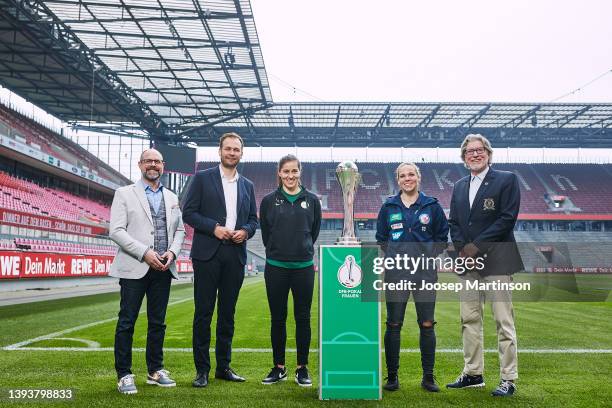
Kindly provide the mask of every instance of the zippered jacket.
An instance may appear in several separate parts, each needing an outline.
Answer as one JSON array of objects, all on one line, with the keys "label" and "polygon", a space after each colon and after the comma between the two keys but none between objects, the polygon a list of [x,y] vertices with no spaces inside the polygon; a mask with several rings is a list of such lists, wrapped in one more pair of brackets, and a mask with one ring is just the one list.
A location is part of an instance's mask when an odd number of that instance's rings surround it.
[{"label": "zippered jacket", "polygon": [[278,261],[309,261],[313,259],[314,253],[314,244],[319,234],[321,222],[321,203],[316,195],[303,188],[298,197],[292,204],[279,189],[270,193],[263,198],[260,205],[260,226],[264,245],[266,249],[266,257]]}]

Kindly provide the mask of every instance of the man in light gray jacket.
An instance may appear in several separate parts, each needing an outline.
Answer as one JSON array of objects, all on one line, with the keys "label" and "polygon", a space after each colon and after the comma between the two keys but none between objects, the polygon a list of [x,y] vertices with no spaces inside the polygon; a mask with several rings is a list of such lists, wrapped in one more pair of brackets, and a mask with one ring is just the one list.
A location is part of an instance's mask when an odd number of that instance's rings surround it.
[{"label": "man in light gray jacket", "polygon": [[110,275],[119,278],[120,288],[120,308],[115,335],[115,367],[118,377],[118,392],[126,394],[135,394],[137,390],[131,370],[133,332],[143,299],[146,294],[148,327],[146,351],[146,361],[148,370],[147,383],[164,387],[172,387],[176,385],[163,366],[163,345],[165,333],[165,317],[169,296],[171,279],[177,277],[175,260],[179,253],[185,236],[185,231],[177,196],[161,184],[160,178],[163,173],[164,164],[162,155],[156,149],[148,149],[142,153],[138,164],[143,177],[134,184],[122,187],[116,190],[111,209],[110,238],[120,246],[110,270]]}]

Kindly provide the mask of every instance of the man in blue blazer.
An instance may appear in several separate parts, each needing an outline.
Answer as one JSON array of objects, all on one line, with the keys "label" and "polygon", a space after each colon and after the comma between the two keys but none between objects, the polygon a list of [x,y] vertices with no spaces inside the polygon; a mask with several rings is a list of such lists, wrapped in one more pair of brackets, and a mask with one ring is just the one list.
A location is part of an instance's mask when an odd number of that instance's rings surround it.
[{"label": "man in blue blazer", "polygon": [[[493,151],[490,142],[482,135],[473,134],[466,136],[461,146],[461,156],[465,165],[470,171],[470,175],[459,180],[454,186],[450,207],[449,222],[451,237],[455,248],[461,257],[480,258],[484,268],[470,270],[463,275],[464,282],[498,283],[509,284],[512,280],[511,274],[524,269],[513,233],[520,207],[520,192],[518,180],[515,174],[490,168]],[[461,374],[454,383],[448,384],[447,388],[483,387],[485,383],[482,375],[484,370],[483,337],[483,313],[485,300],[490,301],[497,328],[501,381],[492,396],[512,396],[516,390],[514,382],[518,377],[517,366],[517,345],[511,290],[467,290],[461,292],[461,317],[464,355],[464,367]]]},{"label": "man in blue blazer", "polygon": [[220,166],[197,172],[186,194],[183,212],[183,221],[195,229],[191,254],[194,270],[194,295],[195,307],[193,327],[193,353],[197,374],[193,383],[193,387],[204,387],[208,385],[208,377],[211,366],[209,352],[211,333],[211,319],[218,299],[215,354],[216,358],[215,378],[237,382],[246,381],[230,367],[232,338],[234,333],[234,312],[239,293],[244,277],[244,268],[246,261],[246,241],[254,235],[258,226],[254,188],[251,181],[238,174],[237,167],[243,152],[243,140],[237,133],[225,133],[220,139],[219,146]]}]

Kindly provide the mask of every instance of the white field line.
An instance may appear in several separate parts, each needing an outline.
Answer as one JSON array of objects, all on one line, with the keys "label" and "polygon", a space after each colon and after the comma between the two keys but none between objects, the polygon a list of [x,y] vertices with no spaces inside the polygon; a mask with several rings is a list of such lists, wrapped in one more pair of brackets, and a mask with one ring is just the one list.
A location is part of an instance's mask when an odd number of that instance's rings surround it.
[{"label": "white field line", "polygon": [[[612,354],[612,349],[525,349],[518,350],[519,354]],[[85,348],[73,347],[31,347],[15,348],[3,347],[2,350],[9,351],[55,351],[78,352],[113,352],[113,347],[89,347]],[[272,353],[272,348],[233,348],[232,351],[236,353]],[[192,353],[192,348],[164,348],[164,352]],[[454,348],[452,349],[438,349],[435,353],[441,353],[458,354],[463,352],[462,349]],[[405,348],[400,350],[403,353],[420,353],[420,349],[407,349]],[[497,353],[498,349],[485,349],[485,353]],[[145,348],[132,348],[136,352],[145,352]],[[287,352],[295,353],[297,349],[287,349]],[[311,349],[310,352],[317,353],[319,349]],[[214,347],[209,350],[214,353]]]},{"label": "white field line", "polygon": [[[85,342],[90,347],[22,347],[28,344],[49,339],[60,339],[62,335],[117,320],[117,317],[113,317],[51,333],[17,343],[2,347],[0,350],[9,351],[43,351],[96,352],[104,352],[113,351],[113,347],[95,347],[95,342],[83,339],[70,338],[66,340]],[[519,353],[528,354],[612,354],[612,349],[585,349],[570,348],[568,349],[526,349],[518,350]],[[272,348],[233,348],[232,351],[239,353],[272,353]],[[184,353],[192,353],[192,348],[164,348],[164,351]],[[462,349],[456,348],[450,349],[437,349],[436,353],[463,353]],[[167,306],[172,306],[192,300],[192,296],[171,302]],[[419,353],[420,349],[408,349],[404,348],[400,350],[403,353]],[[484,352],[489,353],[497,353],[498,349],[485,349]],[[259,279],[251,282],[248,282],[242,286],[251,285],[262,281]],[[136,352],[144,352],[145,348],[132,348]],[[296,352],[296,349],[287,349],[287,352]],[[319,349],[311,349],[311,352],[317,353]],[[145,313],[147,309],[142,309],[139,314]],[[214,347],[209,350],[214,352]]]},{"label": "white field line", "polygon": [[[115,317],[89,323],[77,326],[63,330],[47,334],[34,338],[25,340],[21,342],[9,345],[2,348],[6,350],[17,349],[31,343],[40,341],[59,337],[59,336],[80,330],[106,323],[116,321],[119,317]],[[168,304],[170,306],[186,302],[193,299],[193,297],[188,297],[186,298],[177,300]],[[144,308],[138,313],[142,314],[146,312],[146,308]]]},{"label": "white field line", "polygon": [[99,343],[98,342],[86,339],[78,338],[64,338],[56,337],[55,340],[60,340],[76,342],[84,343],[87,347],[88,348],[99,348],[101,347]]},{"label": "white field line", "polygon": [[[47,334],[34,338],[25,340],[17,343],[2,347],[2,350],[15,350],[32,343],[44,340],[51,339],[73,332],[106,323],[116,321],[119,317],[115,317],[77,326],[63,330]],[[168,307],[189,301],[193,299],[193,295],[188,297],[168,303]],[[258,279],[258,280],[246,283],[242,287],[251,285],[263,280]],[[146,308],[142,308],[139,314],[142,314],[146,312]],[[101,348],[91,347],[89,348],[93,351]],[[30,350],[34,350],[36,348],[27,348]]]}]

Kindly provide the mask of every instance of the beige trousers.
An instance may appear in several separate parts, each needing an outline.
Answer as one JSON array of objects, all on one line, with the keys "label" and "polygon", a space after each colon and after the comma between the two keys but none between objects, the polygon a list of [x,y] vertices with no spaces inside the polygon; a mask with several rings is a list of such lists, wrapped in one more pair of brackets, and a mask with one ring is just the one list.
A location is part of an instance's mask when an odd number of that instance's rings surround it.
[{"label": "beige trousers", "polygon": [[[500,367],[500,375],[502,380],[514,380],[518,378],[517,340],[514,322],[514,316],[511,291],[464,289],[460,294],[461,301],[460,305],[464,358],[464,366],[463,373],[469,375],[482,375],[484,371],[484,352],[483,319],[485,301],[490,301],[493,316],[496,321]],[[474,273],[468,273],[462,277],[464,285],[468,281],[491,282],[495,281],[502,282],[512,282],[512,277],[507,275],[482,277]]]}]

